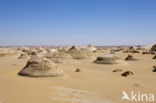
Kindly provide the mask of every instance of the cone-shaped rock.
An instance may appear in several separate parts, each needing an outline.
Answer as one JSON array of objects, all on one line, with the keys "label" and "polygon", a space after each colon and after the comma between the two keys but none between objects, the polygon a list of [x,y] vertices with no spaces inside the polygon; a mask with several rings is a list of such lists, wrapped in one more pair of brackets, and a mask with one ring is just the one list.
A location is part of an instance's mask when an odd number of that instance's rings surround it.
[{"label": "cone-shaped rock", "polygon": [[70,52],[74,52],[78,50],[78,47],[77,46],[73,46],[67,51]]},{"label": "cone-shaped rock", "polygon": [[26,65],[19,73],[19,75],[23,76],[38,77],[54,77],[63,75],[63,70],[62,70],[58,68],[57,67],[55,64],[47,59],[45,59],[45,58],[41,56],[33,55],[28,61]]},{"label": "cone-shaped rock", "polygon": [[86,47],[91,51],[96,51],[98,49],[96,48],[92,45],[90,44]]},{"label": "cone-shaped rock", "polygon": [[85,59],[90,58],[91,54],[91,52],[85,49],[81,49],[76,46],[72,46],[68,51],[68,55],[69,53],[70,55],[73,59]]}]

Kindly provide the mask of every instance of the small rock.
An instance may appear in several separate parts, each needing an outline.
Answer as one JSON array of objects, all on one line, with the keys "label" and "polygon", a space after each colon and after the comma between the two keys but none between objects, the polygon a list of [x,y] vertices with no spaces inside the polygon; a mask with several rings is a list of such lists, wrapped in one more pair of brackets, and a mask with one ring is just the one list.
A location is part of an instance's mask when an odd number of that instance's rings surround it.
[{"label": "small rock", "polygon": [[135,59],[134,59],[133,55],[130,55],[130,54],[124,59],[127,60],[137,60]]},{"label": "small rock", "polygon": [[127,71],[122,74],[121,75],[121,76],[125,76],[123,77],[134,75],[134,73],[130,71]]},{"label": "small rock", "polygon": [[77,68],[75,71],[76,72],[81,72],[81,70]]},{"label": "small rock", "polygon": [[153,72],[156,72],[156,65],[155,66],[154,64],[153,69],[154,67]]},{"label": "small rock", "polygon": [[121,72],[123,70],[121,69],[117,69],[113,70],[113,72]]}]

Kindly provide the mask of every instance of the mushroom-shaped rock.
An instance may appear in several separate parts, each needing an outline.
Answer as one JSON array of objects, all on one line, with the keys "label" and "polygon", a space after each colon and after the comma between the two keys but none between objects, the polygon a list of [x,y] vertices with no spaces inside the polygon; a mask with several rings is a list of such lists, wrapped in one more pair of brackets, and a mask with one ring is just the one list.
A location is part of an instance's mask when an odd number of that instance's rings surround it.
[{"label": "mushroom-shaped rock", "polygon": [[122,74],[120,75],[125,77],[129,76],[134,75],[134,73],[130,71],[127,71]]},{"label": "mushroom-shaped rock", "polygon": [[26,65],[18,74],[22,76],[38,77],[55,77],[63,75],[63,70],[62,70],[58,68],[57,67],[55,64],[47,59],[45,59],[45,58],[41,56],[33,55],[28,61]]}]

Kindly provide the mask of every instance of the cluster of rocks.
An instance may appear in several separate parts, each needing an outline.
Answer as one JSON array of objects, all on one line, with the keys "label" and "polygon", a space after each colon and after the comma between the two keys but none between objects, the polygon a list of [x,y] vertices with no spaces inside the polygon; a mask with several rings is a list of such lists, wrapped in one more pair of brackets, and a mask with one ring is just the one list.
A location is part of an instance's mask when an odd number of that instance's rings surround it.
[{"label": "cluster of rocks", "polygon": [[[55,47],[51,48],[52,47],[45,47],[47,48],[41,47],[28,47],[10,48],[0,48],[0,56],[5,56],[18,55],[18,59],[26,59],[30,58],[27,62],[26,66],[19,72],[19,75],[25,76],[38,77],[52,77],[61,76],[64,74],[63,70],[57,67],[56,62],[62,62],[62,60],[72,59],[86,59],[91,57],[92,55],[92,53],[94,53],[98,52],[99,49],[91,45],[86,46],[88,47],[84,47],[72,46],[71,48],[67,47],[58,47],[60,48]],[[113,54],[106,54],[102,56],[98,56],[93,62],[93,63],[102,64],[119,64],[129,60],[138,60],[132,55],[128,54],[128,56],[123,60],[119,57]],[[122,51],[126,53],[140,53],[140,50],[144,50],[143,53],[144,54],[155,54],[156,52],[156,44],[152,46],[150,50],[143,49],[140,46],[136,48],[132,47],[130,47],[126,50],[121,47],[114,49],[109,50],[113,53]],[[127,76],[135,74],[130,71],[127,71],[120,75],[125,76]],[[123,70],[119,69],[117,69],[112,72],[120,72]],[[156,72],[156,66],[152,67],[154,68],[153,72]],[[76,69],[75,73],[76,72],[80,72],[81,71],[80,69]],[[156,55],[152,58],[155,59],[156,59]]]},{"label": "cluster of rocks", "polygon": [[155,55],[156,53],[156,45],[155,43],[152,47],[148,47],[148,49],[146,49],[146,50],[141,53],[143,54],[150,54]]},{"label": "cluster of rocks", "polygon": [[140,53],[140,50],[143,50],[141,46],[134,47],[132,45],[131,47],[127,48],[129,49],[123,50],[123,53]]},{"label": "cluster of rocks", "polygon": [[14,48],[0,48],[0,57],[9,56],[14,56],[18,54],[18,50],[17,50]]},{"label": "cluster of rocks", "polygon": [[[113,53],[113,55],[109,55],[111,54],[102,56],[96,57],[98,58],[94,61],[93,62],[93,63],[102,64],[115,64],[120,63],[116,61],[121,60],[121,58],[119,59],[120,58],[114,55],[115,52],[119,52],[123,50],[124,49],[117,48],[119,49],[111,49],[111,53]],[[143,49],[140,47],[136,49],[135,49],[132,47],[131,47],[127,50],[123,52],[128,53],[140,53],[140,52],[136,50],[146,50],[144,49]],[[155,50],[156,46],[154,45],[151,49],[147,51],[148,52],[143,51],[143,54],[155,54],[156,48]],[[129,76],[133,75],[135,74],[131,71],[126,71],[120,75],[125,77]],[[137,60],[133,55],[129,54],[128,55],[125,59],[125,61],[133,60]],[[114,72],[122,72],[122,69],[116,69],[114,70],[112,71]],[[153,72],[156,72],[156,66],[153,66],[154,69]],[[152,58],[155,59],[156,59],[156,55]]]},{"label": "cluster of rocks", "polygon": [[[102,64],[119,64],[124,62],[124,60],[123,60],[119,57],[113,54],[104,54],[106,55],[97,57],[95,61],[93,61],[93,63]],[[125,58],[125,61],[134,60],[138,60],[132,56],[134,55],[127,54],[129,55]]]},{"label": "cluster of rocks", "polygon": [[[91,54],[93,52],[97,49],[90,45],[89,46],[84,48],[80,48],[76,46],[72,46],[71,48],[64,50],[66,49],[60,49],[60,47],[58,51],[54,50],[47,48],[49,49],[43,49],[37,48],[39,49],[27,48],[20,48],[19,51],[21,51],[21,55],[18,57],[19,59],[26,58],[29,56],[30,56],[30,58],[25,66],[18,74],[22,76],[37,77],[55,77],[64,75],[64,73],[62,69],[58,68],[56,64],[51,60],[58,59],[67,59],[71,58],[76,59],[81,59],[88,58]],[[75,73],[76,72],[80,72],[81,71],[80,69],[76,69]]]},{"label": "cluster of rocks", "polygon": [[[135,74],[134,73],[130,71],[125,71],[125,72],[120,75],[124,77],[130,76]],[[113,70],[113,72],[122,72],[124,70],[120,69],[117,69]]]}]

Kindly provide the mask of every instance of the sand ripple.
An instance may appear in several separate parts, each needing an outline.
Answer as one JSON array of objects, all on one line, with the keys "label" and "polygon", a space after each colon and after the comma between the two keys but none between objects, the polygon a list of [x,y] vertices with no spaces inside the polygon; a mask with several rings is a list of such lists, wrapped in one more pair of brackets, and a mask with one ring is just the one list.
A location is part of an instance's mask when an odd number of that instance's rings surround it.
[{"label": "sand ripple", "polygon": [[101,95],[95,92],[90,91],[82,90],[75,89],[62,87],[61,86],[58,86],[50,88],[53,89],[51,90],[56,92],[50,93],[51,95],[50,97],[51,99],[64,103],[68,102],[66,103],[111,103],[113,102],[106,101],[102,98],[99,96]]}]

